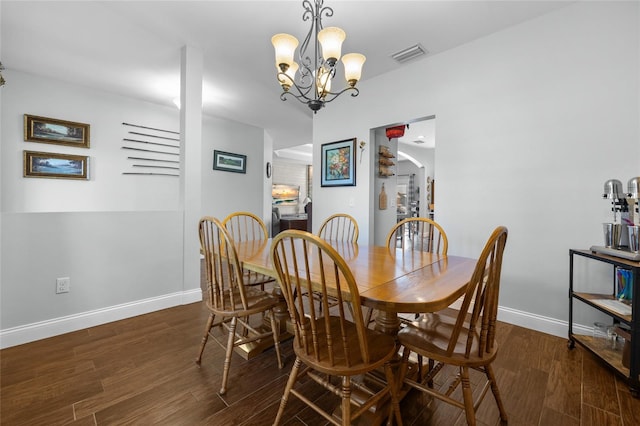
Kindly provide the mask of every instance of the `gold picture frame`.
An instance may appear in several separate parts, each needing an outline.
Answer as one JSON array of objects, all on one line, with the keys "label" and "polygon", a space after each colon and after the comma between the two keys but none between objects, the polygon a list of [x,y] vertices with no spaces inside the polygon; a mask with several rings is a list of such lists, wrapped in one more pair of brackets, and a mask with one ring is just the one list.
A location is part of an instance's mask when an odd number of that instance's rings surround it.
[{"label": "gold picture frame", "polygon": [[88,124],[24,114],[24,140],[28,142],[33,142],[72,146],[83,148],[90,148],[90,125]]},{"label": "gold picture frame", "polygon": [[24,160],[23,173],[23,177],[47,178],[51,178],[81,180],[88,180],[89,164],[89,156],[64,154],[45,152],[25,151],[23,155]]}]

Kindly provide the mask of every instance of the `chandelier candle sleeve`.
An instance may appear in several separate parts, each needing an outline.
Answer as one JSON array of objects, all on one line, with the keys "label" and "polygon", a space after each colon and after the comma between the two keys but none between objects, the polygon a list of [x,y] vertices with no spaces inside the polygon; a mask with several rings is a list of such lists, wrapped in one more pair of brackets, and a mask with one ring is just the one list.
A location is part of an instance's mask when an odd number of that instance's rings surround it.
[{"label": "chandelier candle sleeve", "polygon": [[[365,56],[357,53],[350,53],[342,56],[342,44],[346,37],[345,31],[336,27],[323,28],[322,17],[333,17],[333,9],[324,5],[324,0],[305,0],[302,4],[304,9],[303,20],[312,22],[310,28],[303,42],[299,45],[298,39],[292,35],[281,33],[274,35],[271,40],[274,47],[277,72],[277,79],[283,90],[280,96],[281,100],[286,100],[288,96],[292,96],[309,107],[314,113],[345,92],[350,92],[353,98],[360,93],[356,86],[361,77]],[[347,84],[344,88],[338,91],[332,91],[332,82],[341,57]]]}]

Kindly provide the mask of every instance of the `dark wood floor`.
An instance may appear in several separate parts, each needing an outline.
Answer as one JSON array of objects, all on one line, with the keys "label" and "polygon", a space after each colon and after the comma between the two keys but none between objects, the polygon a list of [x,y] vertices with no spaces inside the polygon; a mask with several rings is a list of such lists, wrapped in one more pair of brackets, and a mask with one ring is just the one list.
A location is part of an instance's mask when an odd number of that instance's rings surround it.
[{"label": "dark wood floor", "polygon": [[[285,368],[278,370],[273,349],[249,361],[234,354],[228,393],[222,397],[217,394],[221,377],[223,352],[214,342],[207,346],[201,369],[195,365],[194,360],[207,314],[201,302],[153,313],[7,349],[1,351],[1,425],[109,425],[113,424],[172,425],[271,425],[293,361],[290,341],[284,344]],[[505,324],[499,324],[500,353],[494,365],[511,425],[640,425],[640,401],[631,397],[625,384],[582,349],[568,350],[564,339]],[[403,421],[407,425],[465,425],[463,412],[411,392],[402,402]],[[321,425],[327,423],[293,398],[287,410],[287,425]],[[488,394],[478,412],[479,425],[500,424],[494,399]],[[333,404],[332,396],[317,391],[317,396],[322,405]],[[304,383],[310,392],[316,391],[314,383]]]}]

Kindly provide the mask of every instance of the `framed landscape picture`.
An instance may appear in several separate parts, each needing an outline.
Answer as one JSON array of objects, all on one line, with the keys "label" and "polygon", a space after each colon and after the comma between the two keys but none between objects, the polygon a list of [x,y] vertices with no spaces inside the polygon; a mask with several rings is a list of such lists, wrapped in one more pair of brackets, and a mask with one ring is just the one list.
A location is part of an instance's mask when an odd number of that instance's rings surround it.
[{"label": "framed landscape picture", "polygon": [[35,142],[72,146],[86,148],[90,147],[90,124],[79,123],[56,119],[24,114],[24,140],[28,142]]},{"label": "framed landscape picture", "polygon": [[356,186],[356,163],[355,159],[356,147],[356,138],[352,138],[336,142],[329,143],[321,145],[321,186]]},{"label": "framed landscape picture", "polygon": [[88,180],[89,157],[87,156],[40,152],[24,151],[24,158],[23,177],[56,178],[82,180]]},{"label": "framed landscape picture", "polygon": [[217,170],[240,173],[246,173],[246,155],[237,154],[214,150],[213,170]]}]

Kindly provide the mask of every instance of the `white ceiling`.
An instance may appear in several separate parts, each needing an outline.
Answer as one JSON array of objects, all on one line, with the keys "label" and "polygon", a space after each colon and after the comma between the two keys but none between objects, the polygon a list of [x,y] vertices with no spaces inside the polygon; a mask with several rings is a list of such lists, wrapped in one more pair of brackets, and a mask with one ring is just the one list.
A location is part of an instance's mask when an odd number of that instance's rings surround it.
[{"label": "white ceiling", "polygon": [[[279,97],[281,90],[276,81],[274,59],[270,38],[274,33],[287,32],[302,40],[308,31],[308,23],[302,21],[302,1],[66,1],[18,1],[4,0],[0,2],[1,32],[0,62],[7,68],[43,75],[167,105],[179,95],[180,50],[183,45],[190,45],[202,51],[204,58],[203,106],[205,114],[222,117],[264,128],[274,138],[274,150],[311,142],[312,115],[308,108],[292,99],[282,102]],[[342,52],[359,52],[367,56],[362,79],[368,79],[402,66],[390,58],[392,54],[419,42],[430,53],[421,60],[566,5],[568,1],[365,1],[327,0],[324,5],[334,8],[334,16],[323,20],[324,26],[339,26],[348,33]]]}]

